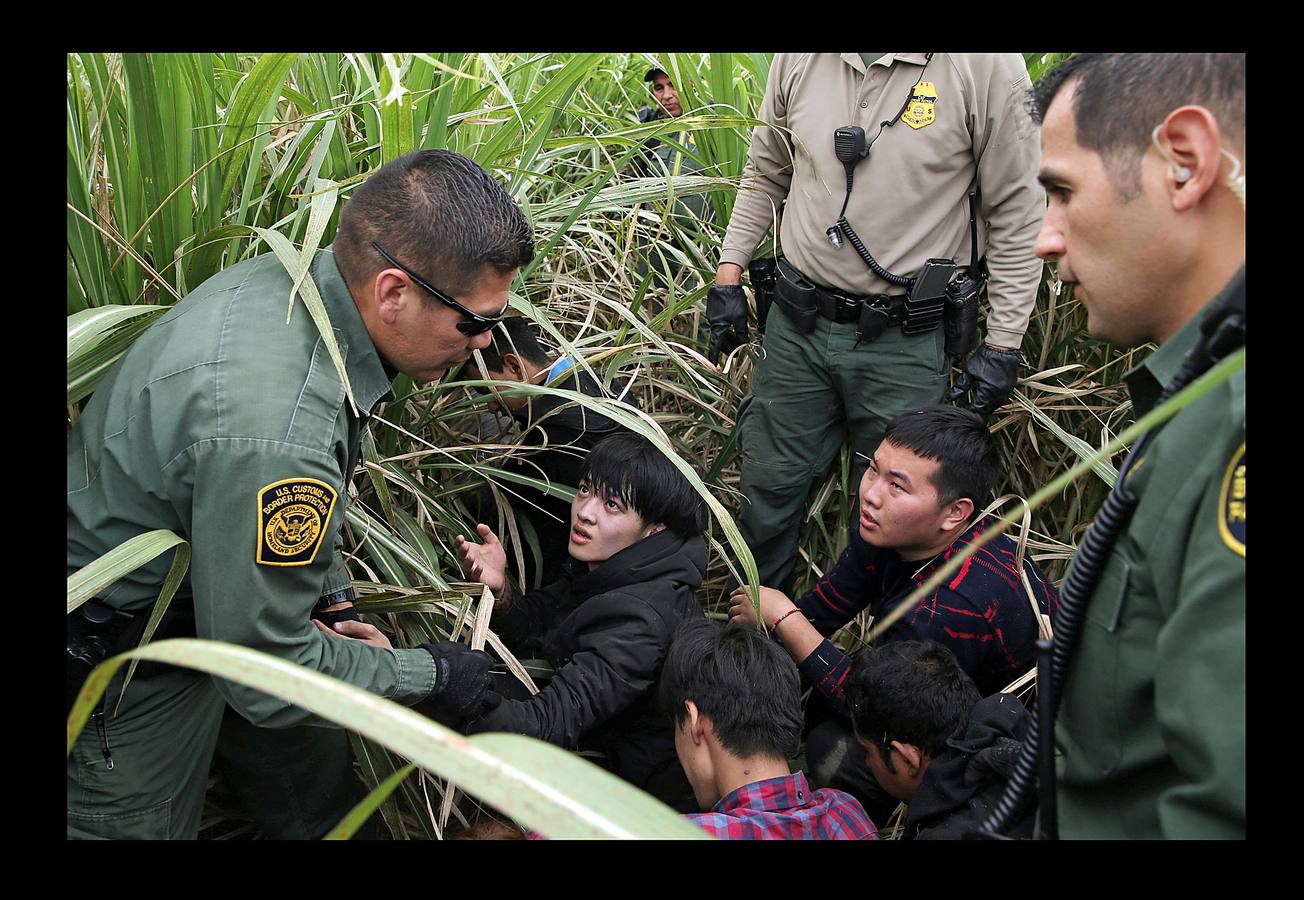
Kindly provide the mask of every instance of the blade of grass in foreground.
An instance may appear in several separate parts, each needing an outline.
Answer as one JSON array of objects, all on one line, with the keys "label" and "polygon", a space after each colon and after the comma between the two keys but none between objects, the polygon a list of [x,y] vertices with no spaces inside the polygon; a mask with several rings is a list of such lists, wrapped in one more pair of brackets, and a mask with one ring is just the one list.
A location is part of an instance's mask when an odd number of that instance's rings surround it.
[{"label": "blade of grass in foreground", "polygon": [[245,647],[195,639],[166,640],[110,658],[91,672],[67,720],[68,753],[116,670],[129,659],[152,660],[202,671],[264,691],[383,744],[430,772],[449,779],[526,826],[550,838],[701,839],[709,836],[660,801],[575,755],[542,741],[514,734],[491,733],[465,737],[413,711],[347,683]]}]

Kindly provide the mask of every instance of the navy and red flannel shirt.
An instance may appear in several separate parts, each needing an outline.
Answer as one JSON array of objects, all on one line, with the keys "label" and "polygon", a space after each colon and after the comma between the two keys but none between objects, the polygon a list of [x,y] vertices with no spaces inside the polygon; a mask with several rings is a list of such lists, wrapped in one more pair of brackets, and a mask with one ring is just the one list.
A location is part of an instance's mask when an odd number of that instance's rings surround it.
[{"label": "navy and red flannel shirt", "polygon": [[767,779],[742,786],[720,800],[711,811],[686,816],[716,838],[735,840],[791,839],[799,840],[844,839],[878,839],[878,832],[859,802],[849,794],[833,789],[812,790],[802,771],[791,775]]},{"label": "navy and red flannel shirt", "polygon": [[[948,646],[984,697],[997,692],[1034,666],[1038,624],[1015,566],[1016,542],[1007,535],[998,536],[965,561],[957,572],[878,638],[879,643],[904,640],[933,640]],[[852,661],[826,638],[868,607],[877,620],[891,612],[937,569],[990,526],[992,520],[986,517],[962,533],[942,554],[919,569],[920,561],[904,561],[895,550],[872,547],[853,527],[850,543],[833,567],[795,604],[826,639],[798,666],[805,681],[816,687],[839,713],[850,714],[841,688]],[[1042,613],[1054,620],[1059,601],[1057,592],[1031,559],[1025,556],[1023,567]]]}]

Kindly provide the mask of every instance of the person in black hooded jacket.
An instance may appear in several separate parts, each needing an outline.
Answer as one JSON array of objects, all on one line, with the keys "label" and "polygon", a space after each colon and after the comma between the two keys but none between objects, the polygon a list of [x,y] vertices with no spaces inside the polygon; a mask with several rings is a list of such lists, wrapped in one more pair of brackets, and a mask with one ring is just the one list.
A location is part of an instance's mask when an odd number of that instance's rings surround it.
[{"label": "person in black hooded jacket", "polygon": [[[948,648],[934,641],[891,642],[866,650],[856,660],[847,679],[846,695],[851,707],[856,740],[866,751],[867,765],[880,786],[892,796],[908,804],[903,837],[907,839],[962,839],[966,833],[977,831],[1000,798],[1019,755],[1028,727],[1028,713],[1015,696],[999,692],[984,698]],[[1032,806],[1026,806],[1010,837],[1031,837],[1034,819]]]},{"label": "person in black hooded jacket", "polygon": [[[594,398],[617,399],[636,407],[640,404],[624,380],[608,387],[575,365],[565,354],[554,359],[545,351],[527,317],[509,317],[493,329],[493,343],[481,351],[484,370],[480,372],[475,358],[468,362],[468,377],[491,379],[502,383],[478,389],[491,396],[490,408],[507,413],[514,419],[520,433],[516,449],[502,464],[502,468],[574,490],[587,452],[607,436],[628,431],[616,421],[576,402],[552,395],[516,393],[510,389],[517,382],[579,392]],[[537,567],[527,553],[524,585],[547,585],[563,576],[562,566],[568,558],[569,501],[519,483],[509,487],[514,513],[530,522],[538,539],[540,555]],[[487,485],[474,501],[471,514],[480,517],[489,516],[494,509],[494,496]]]},{"label": "person in black hooded jacket", "polygon": [[569,558],[563,578],[518,599],[512,599],[503,547],[488,525],[476,526],[483,544],[457,537],[458,548],[472,576],[498,596],[492,626],[516,655],[546,659],[557,668],[548,685],[529,699],[512,699],[489,687],[477,714],[461,725],[466,733],[500,731],[529,735],[569,749],[597,749],[606,756],[606,765],[618,775],[682,812],[696,811],[694,795],[676,757],[673,726],[657,705],[655,690],[668,647],[680,622],[704,615],[695,593],[706,572],[705,503],[662,450],[640,435],[622,433],[602,440],[586,457],[570,512]]}]

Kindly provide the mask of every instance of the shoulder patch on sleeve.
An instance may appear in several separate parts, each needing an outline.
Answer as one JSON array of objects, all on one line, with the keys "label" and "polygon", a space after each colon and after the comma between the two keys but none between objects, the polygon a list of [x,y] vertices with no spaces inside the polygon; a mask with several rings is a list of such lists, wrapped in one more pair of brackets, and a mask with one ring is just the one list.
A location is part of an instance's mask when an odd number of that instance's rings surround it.
[{"label": "shoulder patch on sleeve", "polygon": [[1223,479],[1219,501],[1219,530],[1224,543],[1241,557],[1245,557],[1246,499],[1245,471],[1246,467],[1246,446],[1244,441],[1231,458]]},{"label": "shoulder patch on sleeve", "polygon": [[258,493],[258,545],[256,558],[257,564],[273,566],[299,566],[312,564],[321,545],[337,496],[336,490],[320,480],[304,477],[280,480],[261,488]]}]

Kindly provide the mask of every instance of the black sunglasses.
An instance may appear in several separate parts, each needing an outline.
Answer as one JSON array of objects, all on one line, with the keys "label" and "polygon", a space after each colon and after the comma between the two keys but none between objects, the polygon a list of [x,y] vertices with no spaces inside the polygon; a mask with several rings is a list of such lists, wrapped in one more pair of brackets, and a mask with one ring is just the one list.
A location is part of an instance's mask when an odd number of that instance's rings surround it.
[{"label": "black sunglasses", "polygon": [[504,320],[509,304],[505,305],[499,313],[490,317],[483,316],[472,311],[441,291],[431,285],[421,277],[388,254],[379,244],[373,241],[371,245],[385,260],[408,275],[416,284],[430,293],[443,303],[456,311],[470,321],[456,322],[457,329],[462,333],[469,336],[479,335],[491,329]]}]

